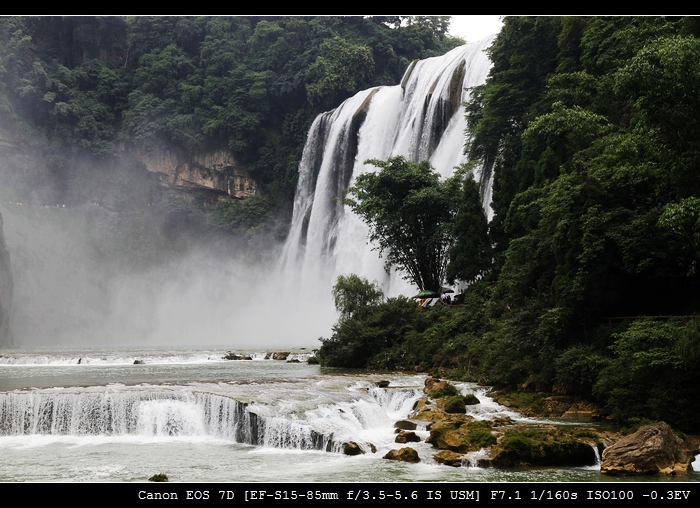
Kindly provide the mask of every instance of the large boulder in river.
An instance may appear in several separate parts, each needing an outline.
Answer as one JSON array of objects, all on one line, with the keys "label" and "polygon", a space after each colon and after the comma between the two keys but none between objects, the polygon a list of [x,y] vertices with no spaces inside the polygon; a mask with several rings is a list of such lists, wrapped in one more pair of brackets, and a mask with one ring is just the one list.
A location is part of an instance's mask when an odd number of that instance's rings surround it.
[{"label": "large boulder in river", "polygon": [[425,380],[424,393],[426,393],[429,397],[434,398],[459,395],[459,390],[454,386],[445,381],[435,378],[430,377]]},{"label": "large boulder in river", "polygon": [[352,456],[356,455],[360,455],[365,453],[359,445],[355,441],[351,441],[343,444],[343,454]]},{"label": "large boulder in river", "polygon": [[656,474],[683,475],[692,469],[691,462],[693,458],[690,452],[682,440],[672,432],[671,428],[664,421],[659,423],[642,427],[635,433],[623,438],[604,450],[602,457],[601,473],[613,475],[639,475]]},{"label": "large boulder in river", "polygon": [[434,455],[434,459],[438,464],[442,464],[453,467],[461,467],[463,462],[463,455],[453,451],[449,450],[443,450]]},{"label": "large boulder in river", "polygon": [[417,452],[412,448],[408,447],[404,447],[399,450],[393,449],[388,452],[383,458],[386,459],[412,463],[416,463],[421,462]]}]

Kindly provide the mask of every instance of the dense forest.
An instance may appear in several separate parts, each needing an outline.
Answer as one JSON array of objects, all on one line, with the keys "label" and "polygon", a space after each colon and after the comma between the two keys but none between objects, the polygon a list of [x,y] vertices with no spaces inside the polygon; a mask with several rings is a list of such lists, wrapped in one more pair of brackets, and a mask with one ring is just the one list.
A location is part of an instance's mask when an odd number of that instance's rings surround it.
[{"label": "dense forest", "polygon": [[[700,241],[700,38],[698,18],[634,17],[508,17],[489,51],[493,65],[486,84],[475,89],[466,107],[469,140],[466,148],[473,162],[489,164],[494,170],[493,217],[487,229],[465,227],[476,219],[453,228],[454,248],[465,244],[471,253],[488,252],[478,266],[466,266],[466,273],[482,273],[467,289],[462,307],[435,307],[417,312],[415,300],[377,297],[378,286],[359,278],[339,280],[334,290],[341,316],[331,337],[323,340],[321,362],[348,367],[423,368],[492,385],[582,397],[598,402],[609,415],[624,423],[660,418],[685,430],[699,431],[694,409],[700,402],[700,345],[698,256]],[[452,273],[464,273],[458,262]]]},{"label": "dense forest", "polygon": [[[322,365],[358,368],[421,369],[486,384],[583,397],[595,401],[621,423],[660,418],[686,431],[700,431],[694,411],[700,402],[699,246],[700,242],[700,19],[687,17],[508,17],[488,52],[493,64],[487,83],[474,89],[464,109],[468,126],[464,145],[472,164],[484,164],[493,171],[493,219],[488,223],[477,201],[480,194],[465,165],[447,187],[428,174],[425,165],[406,163],[422,193],[460,205],[438,217],[446,267],[440,279],[469,282],[460,306],[417,309],[414,299],[384,297],[376,285],[352,274],[338,280],[333,293],[340,316],[331,337],[323,339],[319,354]],[[6,17],[0,19],[0,119],[4,128],[20,134],[45,163],[40,169],[5,161],[3,199],[76,205],[109,199],[113,210],[161,213],[166,234],[195,234],[211,227],[220,234],[253,236],[274,230],[280,239],[289,220],[300,157],[308,127],[316,114],[339,105],[345,98],[369,86],[398,83],[411,60],[442,54],[464,41],[447,36],[449,17]],[[260,194],[243,200],[173,200],[129,154],[131,146],[163,144],[190,152],[229,149],[260,185]],[[349,193],[359,212],[373,183],[369,181]],[[375,161],[379,168],[395,167],[406,160]],[[110,181],[108,197],[96,178]]]},{"label": "dense forest", "polygon": [[[67,186],[77,156],[98,157],[101,165],[113,158],[124,158],[130,147],[163,143],[191,153],[223,148],[230,150],[261,186],[264,198],[239,220],[244,225],[269,211],[280,213],[291,208],[299,161],[308,128],[316,114],[334,107],[359,90],[373,86],[397,83],[411,60],[442,54],[465,41],[447,36],[449,17],[330,17],[7,17],[0,19],[0,110],[4,123],[26,129],[54,172],[54,187]],[[219,210],[224,227],[235,229],[230,207]],[[19,182],[18,187],[36,187],[36,182]]]}]

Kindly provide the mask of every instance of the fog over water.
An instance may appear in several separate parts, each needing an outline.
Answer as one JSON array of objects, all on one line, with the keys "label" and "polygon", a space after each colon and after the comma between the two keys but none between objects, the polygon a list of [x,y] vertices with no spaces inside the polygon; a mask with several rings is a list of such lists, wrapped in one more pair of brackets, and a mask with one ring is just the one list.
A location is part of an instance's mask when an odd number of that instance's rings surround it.
[{"label": "fog over water", "polygon": [[[22,346],[87,344],[146,345],[220,344],[245,347],[264,345],[270,347],[316,347],[323,328],[312,325],[328,314],[334,319],[332,307],[320,317],[313,306],[298,307],[293,294],[281,297],[280,282],[274,272],[275,250],[261,253],[255,261],[242,250],[221,252],[222,248],[194,247],[181,254],[164,251],[162,263],[152,259],[141,262],[132,255],[121,258],[103,250],[114,246],[107,227],[102,246],[99,238],[105,231],[95,231],[94,215],[110,215],[105,210],[87,206],[74,209],[37,208],[1,203],[0,210],[5,220],[5,234],[11,257],[15,291],[11,320],[15,343]],[[113,224],[113,218],[107,217],[106,224]]]}]

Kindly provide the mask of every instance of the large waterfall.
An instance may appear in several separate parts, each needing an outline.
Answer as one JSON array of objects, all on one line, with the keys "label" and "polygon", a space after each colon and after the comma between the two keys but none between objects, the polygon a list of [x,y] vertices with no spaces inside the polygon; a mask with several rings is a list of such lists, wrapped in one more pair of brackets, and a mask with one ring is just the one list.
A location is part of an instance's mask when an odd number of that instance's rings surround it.
[{"label": "large waterfall", "polygon": [[[490,68],[490,62],[485,52],[494,37],[488,37],[478,42],[458,47],[442,56],[418,61],[410,65],[399,85],[365,90],[348,99],[334,110],[319,115],[311,127],[301,161],[291,229],[282,258],[283,269],[298,276],[294,286],[305,299],[316,293],[326,299],[337,275],[355,273],[380,283],[387,295],[411,294],[415,289],[395,273],[387,274],[378,253],[368,242],[367,226],[342,203],[344,193],[359,173],[376,170],[374,166],[363,164],[366,159],[384,159],[398,154],[415,161],[428,159],[444,178],[449,177],[457,166],[465,161],[464,151],[466,123],[462,105],[467,98],[468,88],[484,83]],[[488,211],[491,195],[491,179],[488,171],[479,168],[474,177],[481,182],[483,201]]]}]

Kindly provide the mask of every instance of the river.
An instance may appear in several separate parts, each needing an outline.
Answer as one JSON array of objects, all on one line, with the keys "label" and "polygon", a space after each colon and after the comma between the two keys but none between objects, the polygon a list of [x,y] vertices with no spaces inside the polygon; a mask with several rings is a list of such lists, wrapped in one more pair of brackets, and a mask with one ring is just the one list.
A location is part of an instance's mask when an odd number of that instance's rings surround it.
[{"label": "river", "polygon": [[[0,482],[140,482],[157,473],[167,474],[171,481],[186,482],[503,482],[596,482],[614,480],[600,474],[598,467],[517,469],[505,470],[470,466],[468,460],[459,469],[437,464],[431,457],[438,451],[423,442],[414,445],[422,461],[416,465],[382,459],[388,450],[403,446],[394,443],[394,422],[407,416],[421,394],[425,376],[400,373],[367,373],[334,371],[305,363],[311,351],[297,348],[284,361],[266,358],[268,351],[248,350],[235,352],[253,359],[233,361],[223,359],[228,351],[220,348],[84,348],[78,349],[0,350]],[[460,390],[475,393],[482,403],[468,409],[477,419],[505,415],[523,422],[535,422],[491,401],[483,387],[458,383]],[[340,453],[340,442],[355,441],[367,452],[353,457]],[[667,480],[700,481],[700,473],[694,472],[686,478]],[[376,386],[381,379],[390,381],[387,389]],[[426,438],[429,432],[418,430],[419,437]]]}]

